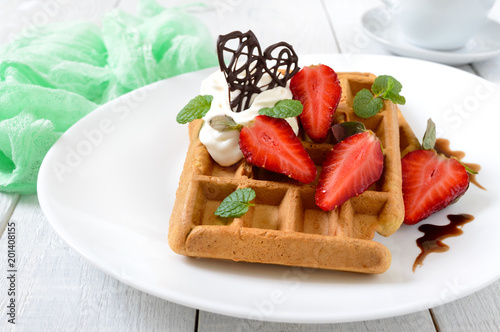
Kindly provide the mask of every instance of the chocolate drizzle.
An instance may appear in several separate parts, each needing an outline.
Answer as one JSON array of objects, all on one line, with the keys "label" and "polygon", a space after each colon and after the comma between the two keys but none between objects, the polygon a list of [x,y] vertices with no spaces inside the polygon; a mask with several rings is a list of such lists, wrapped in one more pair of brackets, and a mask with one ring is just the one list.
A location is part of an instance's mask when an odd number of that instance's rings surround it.
[{"label": "chocolate drizzle", "polygon": [[[481,168],[480,164],[468,163],[462,162],[462,160],[465,156],[465,153],[462,151],[457,151],[451,150],[450,145],[450,141],[439,137],[436,141],[434,148],[436,152],[444,155],[449,158],[454,157],[461,161],[464,165],[477,172],[479,172]],[[472,183],[481,189],[486,190],[486,188],[479,184],[476,178],[476,174],[469,174],[469,178],[471,183]]]},{"label": "chocolate drizzle", "polygon": [[435,252],[435,253],[444,252],[449,250],[449,246],[442,242],[445,238],[457,236],[461,235],[463,232],[460,228],[466,223],[467,223],[475,219],[471,214],[457,214],[455,215],[451,214],[447,216],[450,221],[449,224],[441,226],[429,224],[422,225],[417,229],[425,234],[416,240],[418,247],[422,250],[415,260],[413,267],[413,273],[418,266],[422,266],[425,258],[428,254]]},{"label": "chocolate drizzle", "polygon": [[[217,42],[217,49],[219,64],[221,69],[224,73],[228,84],[228,92],[231,109],[235,112],[240,112],[246,109],[250,106],[252,96],[268,89],[271,89],[277,86],[285,87],[288,80],[299,71],[298,58],[292,46],[285,42],[280,42],[269,46],[262,52],[259,42],[251,30],[245,33],[239,31],[235,31],[228,34],[219,36]],[[270,82],[259,82],[266,72],[270,78]],[[224,54],[230,55],[230,60],[227,66],[224,60]],[[236,42],[236,47],[232,46]]]}]

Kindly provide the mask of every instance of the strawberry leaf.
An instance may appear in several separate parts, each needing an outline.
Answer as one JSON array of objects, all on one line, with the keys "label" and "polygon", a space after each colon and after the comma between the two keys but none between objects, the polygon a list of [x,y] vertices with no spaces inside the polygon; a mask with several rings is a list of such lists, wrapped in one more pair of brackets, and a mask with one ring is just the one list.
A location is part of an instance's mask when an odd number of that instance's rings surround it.
[{"label": "strawberry leaf", "polygon": [[434,122],[429,118],[427,123],[427,127],[423,137],[422,144],[423,149],[427,150],[434,149],[434,148],[436,141],[436,127]]},{"label": "strawberry leaf", "polygon": [[236,123],[232,117],[225,115],[219,115],[221,116],[216,116],[209,120],[209,125],[214,129],[220,132],[222,132],[230,130],[240,130],[243,126]]},{"label": "strawberry leaf", "polygon": [[297,100],[287,99],[278,101],[272,108],[264,108],[257,112],[261,115],[265,115],[276,118],[286,118],[299,116],[303,110],[303,106],[301,102]]},{"label": "strawberry leaf", "polygon": [[461,165],[463,165],[467,172],[470,174],[476,175],[479,174],[478,171],[476,171],[470,167],[470,166],[465,163],[464,163],[457,159]]},{"label": "strawberry leaf", "polygon": [[383,105],[383,100],[378,97],[374,97],[372,93],[367,89],[361,89],[356,95],[353,101],[353,106],[355,114],[360,117],[364,118],[368,118],[378,113],[382,109]]},{"label": "strawberry leaf", "polygon": [[459,160],[458,162],[464,166],[466,171],[468,172],[466,173],[473,174],[479,174],[479,172],[473,169],[468,165],[467,164],[462,162]]},{"label": "strawberry leaf", "polygon": [[190,122],[194,120],[203,118],[210,109],[212,100],[213,100],[213,96],[209,95],[198,95],[189,102],[178,114],[176,118],[176,121],[181,124],[185,124]]},{"label": "strawberry leaf", "polygon": [[250,188],[241,188],[243,189],[238,189],[225,198],[221,203],[214,213],[216,215],[222,217],[240,217],[248,211],[249,207],[255,205],[250,203],[256,196],[255,191]]}]

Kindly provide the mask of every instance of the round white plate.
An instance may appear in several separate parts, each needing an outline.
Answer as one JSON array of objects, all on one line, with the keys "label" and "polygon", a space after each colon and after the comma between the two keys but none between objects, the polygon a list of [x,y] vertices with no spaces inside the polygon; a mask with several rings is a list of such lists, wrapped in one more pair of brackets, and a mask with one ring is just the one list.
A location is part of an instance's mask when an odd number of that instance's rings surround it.
[{"label": "round white plate", "polygon": [[494,127],[499,123],[500,92],[498,87],[465,72],[446,66],[398,57],[356,55],[302,56],[301,65],[324,63],[339,71],[363,71],[392,75],[402,82],[407,104],[401,109],[420,138],[430,116],[437,123],[439,136],[451,139],[453,148],[468,152],[465,161],[479,163],[484,167],[477,179],[489,189],[485,192],[472,185],[461,201],[428,219],[426,223],[447,224],[446,214],[471,213],[476,219],[463,227],[464,235],[444,240],[452,248],[446,253],[429,255],[422,268],[413,273],[412,265],[419,251],[414,241],[421,235],[416,226],[404,226],[390,238],[375,237],[390,249],[393,257],[390,269],[382,275],[371,275],[189,258],[172,253],[167,242],[168,223],[188,145],[187,126],[175,123],[176,114],[190,99],[197,95],[201,81],[216,69],[210,69],[169,79],[130,93],[94,111],[67,131],[48,153],[39,173],[38,190],[40,205],[52,226],[66,242],[97,267],[128,285],[170,301],[208,311],[258,320],[315,323],[340,322],[382,318],[421,310],[455,300],[488,285],[500,277],[500,265],[491,263],[498,261],[500,226],[498,220],[500,197],[500,177],[497,169],[500,159],[495,147],[499,137]]},{"label": "round white plate", "polygon": [[449,51],[439,51],[421,48],[408,42],[402,34],[398,25],[396,16],[391,11],[384,7],[379,7],[368,10],[362,17],[362,23],[364,30],[367,34],[392,52],[399,55],[452,65],[461,65],[484,60],[500,54],[500,24],[493,20],[489,20],[480,30],[465,46],[460,49]]}]

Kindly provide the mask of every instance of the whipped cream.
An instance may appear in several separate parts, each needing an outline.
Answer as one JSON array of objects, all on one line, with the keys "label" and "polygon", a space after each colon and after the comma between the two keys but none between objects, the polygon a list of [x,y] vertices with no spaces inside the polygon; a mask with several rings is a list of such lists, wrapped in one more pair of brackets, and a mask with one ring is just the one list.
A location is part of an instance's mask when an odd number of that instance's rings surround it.
[{"label": "whipped cream", "polygon": [[[239,147],[239,131],[233,130],[222,132],[215,130],[208,124],[211,119],[216,116],[225,115],[232,117],[236,123],[245,126],[257,116],[260,109],[273,107],[279,101],[285,99],[292,99],[292,95],[288,83],[286,88],[279,86],[252,96],[249,108],[241,112],[233,112],[231,109],[228,96],[228,87],[223,71],[217,71],[205,79],[201,85],[201,95],[212,95],[213,99],[211,104],[211,108],[203,118],[204,122],[199,134],[200,141],[204,144],[210,154],[215,161],[222,166],[229,166],[235,164],[244,157]],[[286,120],[290,125],[297,136],[299,128],[297,118],[287,118]],[[261,78],[259,84],[265,85],[271,80],[267,74]]]}]

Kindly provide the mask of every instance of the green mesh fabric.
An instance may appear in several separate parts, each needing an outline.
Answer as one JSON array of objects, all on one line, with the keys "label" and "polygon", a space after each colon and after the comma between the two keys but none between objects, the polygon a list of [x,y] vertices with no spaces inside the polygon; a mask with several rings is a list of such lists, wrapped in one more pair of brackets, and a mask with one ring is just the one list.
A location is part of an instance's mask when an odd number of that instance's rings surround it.
[{"label": "green mesh fabric", "polygon": [[152,0],[141,0],[139,4],[139,15],[134,16],[119,10],[112,11],[102,18],[102,28],[87,22],[69,22],[52,24],[26,34],[0,49],[0,191],[8,192],[35,193],[38,171],[44,156],[59,137],[77,121],[100,105],[130,91],[162,79],[216,65],[217,61],[211,37],[203,24],[196,18],[178,9],[165,9]]}]

